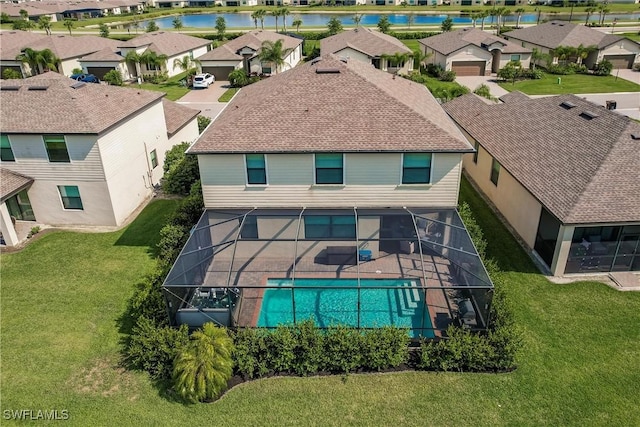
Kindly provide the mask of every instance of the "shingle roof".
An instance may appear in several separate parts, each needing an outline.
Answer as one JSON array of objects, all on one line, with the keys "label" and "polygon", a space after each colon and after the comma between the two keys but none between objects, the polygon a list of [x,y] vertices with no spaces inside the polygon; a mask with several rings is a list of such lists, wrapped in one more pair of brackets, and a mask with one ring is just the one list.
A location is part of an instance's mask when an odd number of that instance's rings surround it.
[{"label": "shingle roof", "polygon": [[167,133],[170,137],[199,114],[200,110],[193,109],[163,98],[162,100],[167,130]]},{"label": "shingle roof", "polygon": [[283,46],[285,49],[289,48],[293,49],[301,44],[304,40],[269,31],[254,30],[240,36],[209,52],[199,57],[198,60],[241,60],[242,56],[237,54],[238,51],[247,46],[254,50],[258,53],[261,47],[263,41],[268,41],[275,42],[278,40],[283,40]]},{"label": "shingle roof", "polygon": [[124,61],[124,57],[114,52],[109,48],[105,48],[103,49],[88,55],[82,57],[81,61],[106,62],[119,62]]},{"label": "shingle roof", "polygon": [[[56,73],[50,72],[23,80],[4,80],[0,82],[0,99],[2,107],[0,111],[0,130],[4,133],[80,133],[97,134],[160,99],[165,94],[158,92],[89,83],[82,85],[75,81]],[[38,86],[47,90],[37,90]],[[13,91],[9,88],[19,88]],[[72,86],[78,86],[75,90]]]},{"label": "shingle roof", "polygon": [[28,47],[37,50],[49,49],[60,59],[66,59],[84,56],[106,48],[110,49],[114,52],[118,50],[119,41],[91,35],[74,36],[55,34],[43,38],[28,44]]},{"label": "shingle roof", "polygon": [[525,94],[519,91],[512,91],[514,92],[509,92],[499,97],[499,100],[505,103],[509,103],[529,100],[530,98]]},{"label": "shingle roof", "polygon": [[[487,105],[471,94],[452,100],[444,105],[444,109],[517,180],[552,213],[563,223],[596,223],[640,221],[640,188],[638,174],[640,170],[640,140],[633,139],[632,134],[640,134],[640,125],[628,118],[570,94],[525,100],[503,104]],[[598,116],[590,120],[583,115],[585,111],[593,112]]]},{"label": "shingle roof", "polygon": [[32,183],[34,179],[9,170],[5,168],[0,167],[0,200],[4,201]]},{"label": "shingle roof", "polygon": [[424,86],[376,69],[372,66],[359,61],[343,62],[331,56],[324,56],[319,60],[310,62],[246,87],[239,92],[189,150],[193,153],[301,152],[373,152],[440,151],[471,152],[471,147],[459,130]]},{"label": "shingle roof", "polygon": [[321,55],[336,53],[348,47],[366,54],[371,57],[379,57],[382,55],[392,55],[396,53],[413,53],[410,49],[396,38],[368,28],[360,27],[349,31],[345,31],[329,37],[323,38],[320,42]]},{"label": "shingle roof", "polygon": [[551,21],[539,25],[515,30],[504,34],[506,38],[520,40],[551,49],[561,46],[565,46],[578,47],[580,44],[586,47],[594,45],[601,49],[619,41],[624,38],[611,34],[606,34],[600,31],[592,29],[583,25],[572,24],[564,21]]},{"label": "shingle roof", "polygon": [[17,55],[21,53],[22,49],[39,40],[48,37],[44,35],[25,31],[0,31],[0,60],[7,61],[14,61]]},{"label": "shingle roof", "polygon": [[126,42],[119,42],[118,46],[124,48],[137,48],[152,45],[154,45],[153,51],[159,54],[164,54],[170,57],[193,50],[200,47],[209,45],[212,41],[179,33],[159,31],[142,34]]},{"label": "shingle roof", "polygon": [[506,54],[515,53],[530,53],[531,49],[525,48],[502,38],[476,28],[465,28],[453,31],[446,32],[419,40],[420,43],[444,55],[448,55],[469,45],[473,45],[482,48],[486,50],[485,46],[495,43],[499,43],[503,45],[501,51]]}]

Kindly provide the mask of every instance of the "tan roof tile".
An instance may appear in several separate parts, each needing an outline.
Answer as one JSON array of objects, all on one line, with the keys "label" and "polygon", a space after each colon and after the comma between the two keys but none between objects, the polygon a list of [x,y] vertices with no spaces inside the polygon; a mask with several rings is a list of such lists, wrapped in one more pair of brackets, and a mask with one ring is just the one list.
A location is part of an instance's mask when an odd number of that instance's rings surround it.
[{"label": "tan roof tile", "polygon": [[60,59],[64,59],[80,57],[108,48],[115,52],[117,51],[119,42],[116,40],[90,35],[73,36],[58,34],[47,36],[32,43],[27,46],[37,50],[49,49]]},{"label": "tan roof tile", "polygon": [[9,170],[5,168],[0,167],[0,199],[3,201],[12,196],[27,186],[34,181],[34,179]]},{"label": "tan roof tile", "polygon": [[465,28],[453,31],[446,32],[419,40],[420,43],[444,55],[448,55],[465,47],[471,45],[487,49],[484,47],[496,43],[502,45],[501,51],[506,54],[515,53],[530,53],[531,49],[526,48],[497,36],[492,35],[489,33],[476,28]]},{"label": "tan roof tile", "polygon": [[[632,134],[640,134],[640,125],[628,118],[570,94],[488,105],[478,100],[474,94],[468,94],[444,104],[445,110],[517,180],[552,213],[564,223],[594,223],[640,221],[640,187],[638,179],[640,168],[640,140],[632,139]],[[593,112],[598,116],[590,120],[584,115],[585,110]]]},{"label": "tan roof tile", "polygon": [[324,38],[320,42],[321,55],[337,53],[349,47],[353,49],[364,53],[371,57],[379,57],[383,55],[392,55],[396,53],[413,53],[410,49],[396,38],[371,29],[363,27],[360,27],[349,31],[345,31],[329,37]]},{"label": "tan roof tile", "polygon": [[210,45],[212,41],[179,33],[160,31],[153,32],[142,34],[126,42],[119,42],[118,45],[123,48],[137,48],[154,45],[153,51],[159,54],[164,54],[170,57],[193,50],[200,47]]},{"label": "tan roof tile", "polygon": [[0,31],[0,60],[5,61],[13,61],[16,57],[26,47],[35,42],[47,37],[46,35],[24,31],[19,31]]},{"label": "tan roof tile", "polygon": [[242,89],[202,135],[190,150],[194,153],[295,152],[339,151],[344,152],[471,151],[471,147],[459,130],[424,86],[376,69],[369,64],[357,61],[343,62],[332,56],[323,56],[320,60],[307,63]]},{"label": "tan roof tile", "polygon": [[[27,79],[19,80],[4,80],[0,82],[0,99],[2,107],[0,111],[0,131],[4,133],[80,133],[97,134],[153,103],[157,102],[165,95],[160,92],[89,83],[83,85],[73,80],[56,73],[50,72]],[[32,90],[37,88],[45,88],[45,90]],[[13,90],[8,88],[18,88]]]},{"label": "tan roof tile", "polygon": [[164,111],[167,130],[168,135],[171,136],[188,123],[200,113],[200,110],[193,109],[163,98],[162,102]]},{"label": "tan roof tile", "polygon": [[275,42],[282,39],[284,48],[295,48],[301,44],[304,40],[280,34],[272,31],[253,30],[240,36],[209,52],[199,57],[198,60],[241,60],[242,56],[236,53],[244,47],[249,47],[258,53],[264,41]]},{"label": "tan roof tile", "polygon": [[106,62],[119,62],[124,61],[124,57],[114,52],[113,52],[111,48],[106,48],[82,57],[81,61]]}]

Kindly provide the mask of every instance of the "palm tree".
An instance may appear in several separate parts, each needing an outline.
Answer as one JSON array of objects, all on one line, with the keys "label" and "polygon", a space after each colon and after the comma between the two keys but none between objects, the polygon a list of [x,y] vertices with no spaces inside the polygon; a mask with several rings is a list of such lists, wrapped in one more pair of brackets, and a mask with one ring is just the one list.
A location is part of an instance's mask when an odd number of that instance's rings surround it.
[{"label": "palm tree", "polygon": [[140,57],[140,62],[146,65],[148,70],[151,66],[154,74],[158,74],[158,71],[162,71],[163,68],[166,67],[166,61],[168,60],[168,56],[165,54],[158,54],[154,51],[146,50]]},{"label": "palm tree", "polygon": [[125,61],[128,63],[133,63],[135,64],[136,72],[136,77],[138,77],[142,78],[143,76],[140,65],[142,63],[141,58],[141,56],[134,50],[130,50],[125,56]]},{"label": "palm tree", "polygon": [[476,11],[473,11],[469,16],[472,21],[473,28],[476,28],[476,23],[477,21],[480,17],[480,13]]},{"label": "palm tree", "polygon": [[275,17],[275,31],[278,32],[278,19],[280,15],[280,10],[278,9],[274,9],[276,10],[271,11],[271,15]]},{"label": "palm tree", "polygon": [[201,62],[197,59],[193,59],[188,55],[186,55],[181,58],[174,59],[173,65],[174,69],[177,68],[181,69],[184,72],[197,69],[197,67],[201,65]]},{"label": "palm tree", "polygon": [[484,31],[485,21],[485,20],[489,15],[489,11],[485,10],[480,13],[479,19],[481,19],[481,30]]},{"label": "palm tree", "polygon": [[413,12],[412,12],[407,15],[407,22],[408,28],[410,31],[412,24],[413,24],[415,20],[415,16]]},{"label": "palm tree", "polygon": [[597,46],[592,45],[586,47],[582,45],[584,44],[580,44],[574,51],[576,58],[576,63],[578,64],[582,64],[584,59],[586,59],[592,51],[597,50]]},{"label": "palm tree", "polygon": [[576,48],[569,46],[559,46],[551,51],[552,56],[557,57],[559,62],[566,63],[570,57],[576,56]]},{"label": "palm tree", "polygon": [[424,65],[424,61],[433,55],[430,53],[425,53],[421,50],[419,48],[415,49],[414,48],[412,55],[414,63],[414,69],[417,65],[419,72],[420,68]]},{"label": "palm tree", "polygon": [[193,402],[216,399],[227,387],[227,383],[232,374],[233,364],[232,354],[233,348],[233,342],[225,329],[216,327],[213,323],[208,322],[203,325],[202,329],[193,333],[189,342],[185,348],[179,352],[174,362],[173,379],[178,394],[189,401]]},{"label": "palm tree", "polygon": [[66,18],[68,19],[64,19],[63,24],[68,30],[70,35],[72,35],[72,30],[74,27],[74,22],[72,19]]},{"label": "palm tree", "polygon": [[356,28],[358,28],[362,18],[362,15],[356,13],[352,19],[356,26]]},{"label": "palm tree", "polygon": [[51,71],[57,71],[58,65],[60,61],[51,50],[47,48],[39,52],[39,61],[42,68],[42,72]]},{"label": "palm tree", "polygon": [[406,53],[397,52],[391,55],[385,54],[387,55],[381,55],[381,59],[382,58],[386,59],[389,64],[396,68],[396,73],[402,68],[410,56],[410,54]]},{"label": "palm tree", "polygon": [[37,24],[39,28],[45,30],[46,35],[51,35],[51,17],[46,15],[43,15],[39,17]]},{"label": "palm tree", "polygon": [[607,4],[605,3],[606,4],[601,4],[598,6],[598,10],[600,14],[600,26],[604,26],[604,23],[606,15],[607,14],[611,11],[609,10],[611,9],[607,8]]},{"label": "palm tree", "polygon": [[50,49],[46,49],[39,51],[29,48],[25,48],[21,53],[16,56],[16,60],[29,64],[31,75],[35,74],[39,74],[49,70],[57,71],[59,60]]},{"label": "palm tree", "polygon": [[236,69],[229,73],[228,77],[229,81],[233,87],[239,88],[245,86],[249,83],[249,78],[246,70],[242,69]]},{"label": "palm tree", "polygon": [[133,17],[131,21],[131,25],[135,30],[136,34],[138,34],[138,30],[140,26],[140,21],[137,15]]},{"label": "palm tree", "polygon": [[16,56],[16,60],[22,62],[20,63],[25,63],[29,66],[30,70],[30,75],[38,74],[38,56],[39,52],[31,48],[25,48],[21,53]]},{"label": "palm tree", "polygon": [[597,11],[597,8],[595,7],[588,7],[585,9],[586,17],[585,21],[585,25],[586,27],[589,23],[589,20],[592,14]]},{"label": "palm tree", "polygon": [[278,10],[280,10],[280,16],[282,16],[283,22],[283,26],[285,34],[287,30],[286,25],[286,17],[291,14],[290,13],[289,9],[285,7],[282,8]]},{"label": "palm tree", "polygon": [[173,28],[179,31],[179,30],[183,28],[183,24],[182,19],[178,16],[176,16],[172,21]]},{"label": "palm tree", "polygon": [[19,12],[20,17],[25,21],[29,19],[28,11],[24,9],[20,9]]},{"label": "palm tree", "polygon": [[260,21],[261,23],[261,29],[264,30],[264,21],[267,14],[267,11],[264,9],[257,9],[255,12],[255,13],[257,17]]},{"label": "palm tree", "polygon": [[269,41],[265,41],[262,43],[261,50],[259,54],[259,58],[262,62],[266,62],[274,65],[275,70],[275,74],[277,74],[279,68],[280,68],[286,64],[284,58],[288,56],[294,49],[292,48],[284,48],[282,39],[273,42]]},{"label": "palm tree", "polygon": [[297,17],[293,20],[292,25],[296,27],[296,32],[299,33],[299,29],[303,22],[300,18],[301,17]]},{"label": "palm tree", "polygon": [[259,11],[257,10],[251,13],[251,18],[252,18],[254,22],[255,28],[256,30],[258,27]]},{"label": "palm tree", "polygon": [[516,28],[520,28],[520,23],[522,15],[525,11],[525,9],[521,8],[519,8],[515,10],[515,12],[517,15],[517,19]]}]

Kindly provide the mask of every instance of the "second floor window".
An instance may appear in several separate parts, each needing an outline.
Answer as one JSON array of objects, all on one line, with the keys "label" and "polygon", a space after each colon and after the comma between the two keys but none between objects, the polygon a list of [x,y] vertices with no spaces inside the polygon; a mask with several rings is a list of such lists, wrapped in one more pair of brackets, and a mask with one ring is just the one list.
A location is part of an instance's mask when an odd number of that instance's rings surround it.
[{"label": "second floor window", "polygon": [[152,169],[153,169],[158,166],[157,152],[154,148],[154,150],[150,152],[150,157]]},{"label": "second floor window", "polygon": [[7,135],[1,135],[0,156],[1,161],[11,162],[15,161],[15,159],[11,146],[9,139]]},{"label": "second floor window", "polygon": [[476,150],[473,154],[473,161],[476,165],[478,161],[479,147],[480,149],[480,147],[478,142],[476,141],[474,145],[475,150]]},{"label": "second floor window", "polygon": [[343,155],[340,153],[338,154],[332,153],[315,154],[315,184],[343,184]]},{"label": "second floor window", "polygon": [[492,165],[491,170],[490,179],[493,184],[497,186],[501,167],[500,163],[495,159],[492,160]]},{"label": "second floor window", "polygon": [[50,162],[70,162],[70,158],[69,156],[65,139],[63,135],[44,135],[43,137],[47,152],[48,156]]},{"label": "second floor window", "polygon": [[405,153],[403,156],[402,184],[426,184],[430,183],[431,173],[431,153]]},{"label": "second floor window", "polygon": [[246,157],[247,179],[247,183],[253,185],[267,185],[265,154],[247,154]]}]

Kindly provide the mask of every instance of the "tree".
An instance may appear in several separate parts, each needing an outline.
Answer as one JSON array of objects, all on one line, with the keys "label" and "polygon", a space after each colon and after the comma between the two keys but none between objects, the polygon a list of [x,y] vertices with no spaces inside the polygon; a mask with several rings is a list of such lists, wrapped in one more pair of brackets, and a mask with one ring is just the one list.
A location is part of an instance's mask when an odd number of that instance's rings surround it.
[{"label": "tree", "polygon": [[534,71],[535,70],[536,64],[542,61],[542,60],[546,60],[547,64],[549,63],[550,59],[550,58],[549,54],[542,53],[541,51],[536,48],[532,48],[531,61],[531,67]]},{"label": "tree", "polygon": [[228,79],[232,86],[237,88],[245,86],[249,84],[250,80],[247,73],[244,69],[236,69],[229,73]]},{"label": "tree", "polygon": [[75,24],[73,20],[68,18],[66,19],[64,19],[63,24],[68,30],[70,35],[72,35],[72,29],[73,29]]},{"label": "tree", "polygon": [[57,71],[58,65],[60,61],[49,48],[39,51],[39,63],[42,72],[51,71]]},{"label": "tree", "polygon": [[[173,66],[175,68],[179,68],[184,72],[191,71],[195,71],[201,63],[198,59],[193,59],[188,55],[186,55],[181,58],[174,59]],[[195,72],[192,73],[195,74]]]},{"label": "tree", "polygon": [[28,11],[27,11],[24,9],[20,9],[19,12],[19,14],[22,20],[29,20],[29,16]]},{"label": "tree", "polygon": [[109,84],[117,86],[122,86],[123,84],[123,78],[121,72],[118,70],[114,69],[109,71],[103,76],[102,80],[109,83]]},{"label": "tree", "polygon": [[296,27],[296,32],[299,33],[299,29],[303,22],[300,18],[301,17],[297,17],[292,21],[292,25]]},{"label": "tree", "polygon": [[581,43],[574,51],[576,58],[576,63],[578,64],[582,64],[584,59],[588,57],[590,53],[596,50],[597,50],[597,46],[593,45],[585,47]]},{"label": "tree", "polygon": [[278,20],[280,16],[280,10],[278,9],[274,9],[276,10],[271,11],[271,15],[275,18],[275,31],[278,32]]},{"label": "tree", "polygon": [[99,31],[100,37],[107,38],[109,37],[110,30],[108,26],[106,24],[102,23],[100,24],[99,25]]},{"label": "tree", "polygon": [[514,11],[517,15],[517,19],[516,28],[520,28],[520,24],[522,15],[525,11],[525,9],[523,8],[518,8]]},{"label": "tree", "polygon": [[183,23],[181,17],[177,16],[172,20],[173,29],[179,30],[183,28]]},{"label": "tree", "polygon": [[356,28],[358,28],[362,18],[362,15],[356,13],[352,19],[356,26]]},{"label": "tree", "polygon": [[254,12],[256,16],[260,21],[261,23],[261,29],[264,30],[264,21],[267,14],[267,11],[264,9],[258,9]]},{"label": "tree", "polygon": [[147,25],[146,30],[147,33],[154,32],[159,30],[159,28],[155,21],[154,20],[150,20]]},{"label": "tree", "polygon": [[215,29],[216,29],[219,41],[220,40],[225,40],[226,24],[225,18],[222,16],[218,16],[216,19]]},{"label": "tree", "polygon": [[484,11],[481,12],[479,17],[481,20],[481,30],[484,31],[485,21],[486,19],[489,15],[489,11],[484,10]]},{"label": "tree", "polygon": [[398,69],[396,72],[403,67],[405,63],[409,58],[411,54],[405,53],[397,52],[391,55],[385,54],[387,55],[381,55],[381,57],[387,60],[389,64]]},{"label": "tree", "polygon": [[388,17],[389,16],[383,15],[379,20],[377,24],[378,29],[383,33],[386,34],[390,31],[391,25],[391,24]]},{"label": "tree", "polygon": [[585,25],[586,27],[589,23],[589,20],[592,14],[597,11],[597,8],[595,7],[587,7],[585,10],[586,16],[585,21]]},{"label": "tree", "polygon": [[598,6],[598,10],[600,14],[600,26],[604,26],[605,19],[606,15],[610,12],[610,9],[605,6],[607,6],[606,3],[605,4],[601,4]]},{"label": "tree", "polygon": [[290,15],[290,12],[288,8],[284,7],[279,9],[280,11],[280,15],[282,16],[283,22],[283,28],[285,33],[287,32],[286,21],[287,16]]},{"label": "tree", "polygon": [[594,67],[594,74],[598,76],[606,76],[610,75],[613,68],[613,64],[609,61],[605,59],[599,63]]},{"label": "tree", "polygon": [[29,48],[25,48],[21,53],[16,56],[16,60],[28,64],[32,75],[42,73],[46,71],[52,70],[56,71],[59,60],[50,49],[46,49],[39,51]]},{"label": "tree", "polygon": [[157,76],[158,71],[162,71],[163,68],[166,67],[166,61],[168,60],[168,56],[165,54],[158,54],[155,52],[150,50],[146,50],[140,57],[140,62],[146,65],[148,69],[152,69]]},{"label": "tree", "polygon": [[233,342],[224,328],[219,328],[209,321],[203,325],[201,329],[193,333],[189,342],[183,350],[179,352],[174,362],[173,378],[175,387],[179,395],[186,400],[191,402],[208,401],[217,398],[227,387],[227,382],[231,378],[233,366],[232,352],[233,348]]},{"label": "tree", "polygon": [[522,72],[522,67],[520,61],[511,61],[506,64],[503,68],[498,71],[497,77],[507,81],[511,81],[514,86],[515,82]]},{"label": "tree", "polygon": [[141,56],[134,50],[130,50],[132,51],[127,52],[125,56],[125,61],[129,63],[133,63],[135,65],[136,71],[136,77],[138,77],[142,78],[143,76],[141,70],[140,64],[142,63],[141,58]]},{"label": "tree", "polygon": [[51,35],[51,17],[47,15],[43,15],[38,18],[38,20],[37,24],[39,28],[45,30],[46,35]]},{"label": "tree", "polygon": [[288,56],[293,50],[293,48],[283,48],[283,39],[281,39],[274,42],[270,41],[264,41],[261,46],[261,50],[258,56],[261,61],[273,64],[275,70],[275,74],[277,74],[279,68],[285,65],[285,61],[284,58]]},{"label": "tree", "polygon": [[327,24],[328,31],[330,35],[334,35],[344,30],[341,22],[337,17],[333,16],[334,17],[331,17]]},{"label": "tree", "polygon": [[136,15],[132,18],[131,22],[131,26],[135,29],[135,33],[138,34],[138,30],[140,27],[140,21],[137,15]]},{"label": "tree", "polygon": [[9,15],[5,12],[0,12],[0,23],[11,23],[12,21],[12,20]]},{"label": "tree", "polygon": [[31,48],[25,48],[21,53],[16,56],[16,60],[20,61],[21,63],[25,63],[29,66],[30,70],[30,75],[38,74],[38,67],[39,61],[38,56],[39,52]]},{"label": "tree", "polygon": [[448,32],[452,30],[453,28],[453,21],[451,17],[447,16],[447,18],[443,20],[441,24],[441,28],[442,32]]},{"label": "tree", "polygon": [[415,14],[412,12],[407,15],[407,24],[409,31],[415,20]]},{"label": "tree", "polygon": [[472,24],[473,28],[476,28],[476,25],[477,21],[480,17],[480,13],[476,11],[473,11],[469,16],[472,21]]},{"label": "tree", "polygon": [[[209,117],[202,115],[198,115],[197,118],[199,133],[202,133],[208,126],[211,122],[213,120]],[[188,144],[187,147],[188,149]]]},{"label": "tree", "polygon": [[551,53],[553,57],[557,57],[559,59],[559,63],[565,63],[572,57],[576,57],[576,48],[569,46],[563,46],[561,45],[552,50]]},{"label": "tree", "polygon": [[415,48],[417,49],[414,49],[412,55],[414,62],[414,68],[417,67],[419,71],[424,64],[425,60],[429,58],[433,54],[429,53],[425,53],[421,50],[419,48]]},{"label": "tree", "polygon": [[255,28],[256,29],[258,28],[259,10],[257,10],[251,13],[251,18],[252,18],[254,22]]}]

